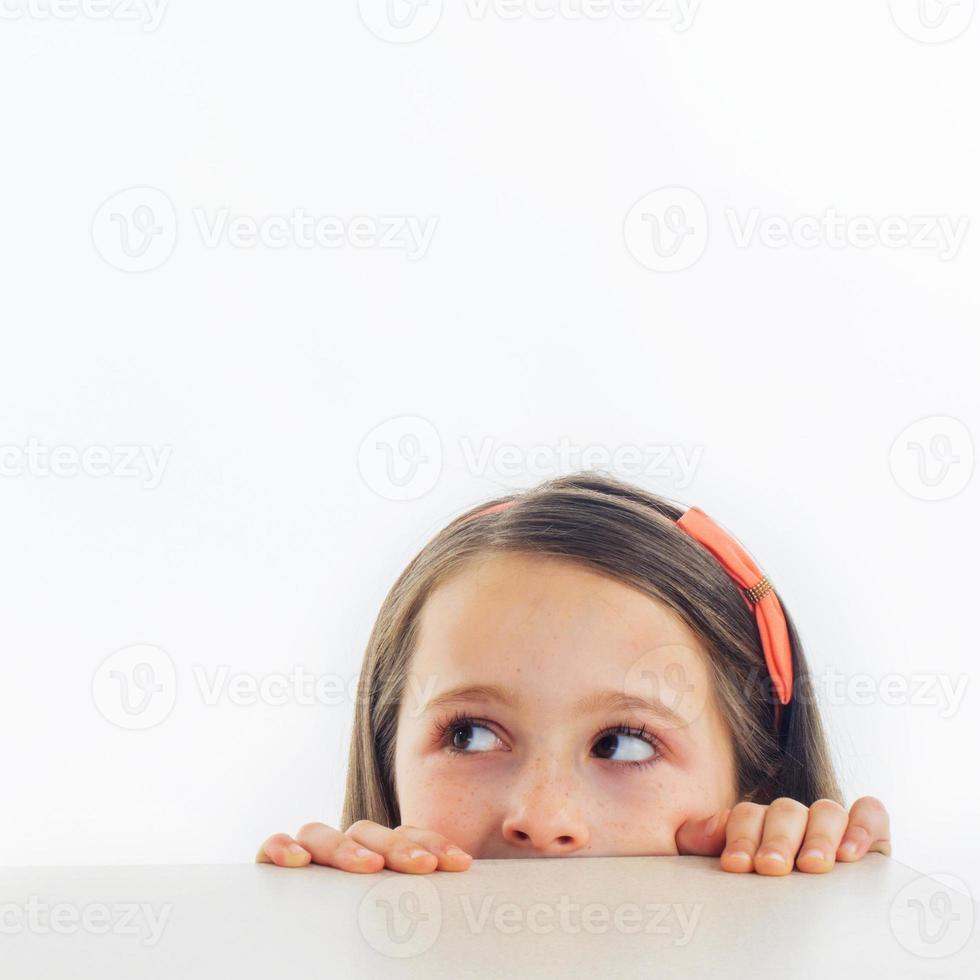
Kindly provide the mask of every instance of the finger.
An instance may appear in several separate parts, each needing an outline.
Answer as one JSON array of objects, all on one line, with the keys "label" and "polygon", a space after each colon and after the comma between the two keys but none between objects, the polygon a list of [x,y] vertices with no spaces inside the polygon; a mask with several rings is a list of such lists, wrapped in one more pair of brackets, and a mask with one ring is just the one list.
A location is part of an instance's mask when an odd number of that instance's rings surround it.
[{"label": "finger", "polygon": [[805,836],[795,866],[801,871],[812,873],[824,873],[833,869],[837,851],[848,822],[848,814],[844,807],[836,801],[824,798],[816,801],[810,806]]},{"label": "finger", "polygon": [[675,844],[680,855],[719,856],[722,852],[725,842],[727,820],[732,811],[728,808],[711,816],[687,821],[679,828],[675,835]]},{"label": "finger", "polygon": [[736,804],[728,817],[726,831],[726,844],[721,855],[721,869],[730,872],[749,872],[753,870],[753,860],[761,838],[765,820],[766,806],[744,801]]},{"label": "finger", "polygon": [[881,801],[873,797],[867,796],[856,800],[850,810],[847,828],[837,854],[837,860],[847,862],[857,860],[869,852],[874,851],[887,855],[891,855],[890,826],[888,813]]},{"label": "finger", "polygon": [[314,863],[357,873],[371,873],[381,870],[384,866],[384,860],[381,855],[351,839],[340,831],[322,823],[312,822],[301,827],[297,834],[297,839],[309,852]]},{"label": "finger", "polygon": [[304,866],[310,862],[310,854],[299,844],[288,835],[284,833],[274,835],[263,843],[255,859],[257,863],[272,863],[278,866],[287,867],[299,867]]},{"label": "finger", "polygon": [[438,860],[438,870],[455,871],[464,871],[472,864],[472,856],[440,834],[436,832],[409,826],[401,825],[394,830],[435,854]]},{"label": "finger", "polygon": [[384,859],[384,866],[401,872],[425,874],[436,870],[439,862],[435,854],[399,832],[367,820],[354,822],[346,831],[347,836],[382,855]]},{"label": "finger", "polygon": [[755,872],[766,875],[782,875],[791,872],[806,830],[809,810],[805,804],[787,797],[780,797],[771,803],[766,812],[762,840],[754,859]]}]

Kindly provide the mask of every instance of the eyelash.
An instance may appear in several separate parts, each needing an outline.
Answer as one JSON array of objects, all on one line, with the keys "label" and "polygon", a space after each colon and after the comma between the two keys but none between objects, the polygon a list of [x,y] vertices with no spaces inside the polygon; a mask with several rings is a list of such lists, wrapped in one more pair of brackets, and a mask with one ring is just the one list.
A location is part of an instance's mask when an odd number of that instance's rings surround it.
[{"label": "eyelash", "polygon": [[[614,726],[602,729],[593,736],[593,743],[608,735],[621,734],[639,738],[647,742],[654,750],[655,755],[645,760],[622,762],[611,761],[615,766],[641,769],[654,764],[659,761],[663,752],[662,742],[643,725],[637,728],[624,722]],[[436,731],[440,746],[454,756],[474,754],[452,747],[452,737],[456,731],[468,724],[491,728],[487,720],[476,718],[458,710],[452,717],[445,721],[437,724]]]}]

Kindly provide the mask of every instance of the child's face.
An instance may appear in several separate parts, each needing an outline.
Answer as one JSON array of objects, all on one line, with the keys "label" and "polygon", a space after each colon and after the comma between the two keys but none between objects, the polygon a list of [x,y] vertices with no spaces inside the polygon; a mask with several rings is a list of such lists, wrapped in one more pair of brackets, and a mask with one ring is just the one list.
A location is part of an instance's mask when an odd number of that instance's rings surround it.
[{"label": "child's face", "polygon": [[[707,655],[697,638],[670,608],[614,580],[560,559],[508,553],[477,561],[432,592],[420,615],[420,633],[399,713],[394,778],[402,823],[439,832],[477,858],[677,854],[674,835],[684,822],[715,814],[735,802],[733,747],[717,705],[707,671]],[[587,697],[658,698],[678,714],[672,721],[639,706],[585,704]],[[499,688],[512,695],[512,705],[487,692],[472,691],[446,700],[451,691],[479,686]],[[441,742],[438,727],[459,715],[460,719]],[[615,732],[623,723],[638,734]],[[645,741],[652,733],[660,748]]]}]

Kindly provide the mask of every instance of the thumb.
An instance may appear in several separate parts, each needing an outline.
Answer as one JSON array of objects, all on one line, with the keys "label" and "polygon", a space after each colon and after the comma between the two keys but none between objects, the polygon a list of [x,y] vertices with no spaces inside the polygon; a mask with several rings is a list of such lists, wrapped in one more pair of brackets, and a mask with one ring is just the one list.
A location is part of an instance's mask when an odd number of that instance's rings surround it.
[{"label": "thumb", "polygon": [[675,834],[675,843],[680,855],[719,856],[723,851],[726,841],[726,828],[731,809],[730,808],[708,817],[689,820],[682,824]]}]

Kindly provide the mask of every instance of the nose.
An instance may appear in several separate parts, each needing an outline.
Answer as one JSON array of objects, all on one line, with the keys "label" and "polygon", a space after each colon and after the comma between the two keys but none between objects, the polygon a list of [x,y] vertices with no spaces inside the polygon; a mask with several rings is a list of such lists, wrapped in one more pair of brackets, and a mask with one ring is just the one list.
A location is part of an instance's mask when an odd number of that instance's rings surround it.
[{"label": "nose", "polygon": [[509,810],[502,824],[502,834],[507,843],[522,849],[530,856],[567,856],[587,847],[589,843],[589,831],[578,804],[574,778],[561,778],[555,770],[543,775],[540,765],[534,772],[528,773],[526,779],[515,786],[508,804]]}]

